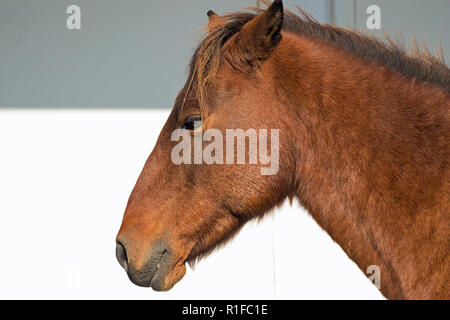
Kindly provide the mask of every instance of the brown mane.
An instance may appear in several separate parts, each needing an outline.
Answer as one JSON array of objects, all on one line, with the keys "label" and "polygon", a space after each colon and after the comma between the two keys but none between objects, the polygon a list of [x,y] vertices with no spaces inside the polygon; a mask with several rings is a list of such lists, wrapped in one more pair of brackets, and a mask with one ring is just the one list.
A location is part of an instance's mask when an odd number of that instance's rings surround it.
[{"label": "brown mane", "polygon": [[[440,49],[435,57],[425,46],[421,48],[414,40],[412,44],[413,50],[409,54],[403,45],[396,43],[386,35],[387,43],[372,36],[368,36],[356,30],[352,30],[325,24],[321,24],[300,8],[301,17],[288,10],[284,10],[285,14],[283,26],[283,31],[303,36],[325,42],[360,58],[370,60],[401,74],[407,78],[416,80],[425,83],[430,83],[450,92],[450,69],[446,66],[443,55]],[[204,102],[209,84],[216,74],[222,58],[221,49],[227,40],[240,31],[243,26],[264,10],[254,8],[249,12],[239,12],[228,14],[222,17],[226,23],[215,28],[207,34],[195,52],[191,62],[190,85],[194,85],[202,112],[202,116],[206,116],[207,112]]]}]

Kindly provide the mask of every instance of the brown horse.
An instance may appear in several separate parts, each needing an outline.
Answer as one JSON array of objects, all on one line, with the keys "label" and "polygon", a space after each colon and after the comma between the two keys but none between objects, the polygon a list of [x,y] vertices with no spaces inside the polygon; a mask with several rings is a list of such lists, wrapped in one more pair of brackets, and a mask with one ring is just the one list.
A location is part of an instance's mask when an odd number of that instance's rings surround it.
[{"label": "brown horse", "polygon": [[[203,257],[228,240],[248,221],[262,216],[287,198],[297,198],[317,222],[364,272],[372,265],[379,266],[382,293],[390,299],[450,298],[449,254],[450,174],[450,71],[442,60],[421,49],[409,53],[391,41],[385,43],[357,32],[318,23],[303,12],[300,17],[283,9],[282,1],[276,0],[268,9],[234,13],[221,17],[209,10],[208,32],[193,56],[188,81],[177,97],[174,107],[144,168],[129,199],[121,228],[117,237],[117,257],[133,283],[159,290],[168,290],[185,275],[185,264]],[[279,129],[279,170],[273,175],[261,175],[262,163],[227,164],[175,163],[170,155],[177,142],[172,140],[172,133],[179,128],[190,136],[213,128],[225,134],[228,128],[256,129]],[[205,139],[200,141],[205,147],[209,144]]]}]

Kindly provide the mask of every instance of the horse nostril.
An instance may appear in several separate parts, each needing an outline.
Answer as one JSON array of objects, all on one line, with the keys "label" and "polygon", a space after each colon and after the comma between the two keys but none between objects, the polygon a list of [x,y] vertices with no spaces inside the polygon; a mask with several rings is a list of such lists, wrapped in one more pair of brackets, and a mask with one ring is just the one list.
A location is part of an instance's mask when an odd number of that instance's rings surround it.
[{"label": "horse nostril", "polygon": [[116,256],[119,263],[125,270],[126,271],[127,271],[128,263],[126,251],[124,246],[123,246],[119,241],[116,246]]}]

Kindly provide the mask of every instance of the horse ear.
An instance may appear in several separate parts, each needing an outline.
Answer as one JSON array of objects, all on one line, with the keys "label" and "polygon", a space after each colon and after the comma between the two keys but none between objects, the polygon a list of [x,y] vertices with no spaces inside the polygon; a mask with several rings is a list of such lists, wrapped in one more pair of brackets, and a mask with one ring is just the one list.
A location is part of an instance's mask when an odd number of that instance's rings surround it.
[{"label": "horse ear", "polygon": [[214,12],[215,11],[209,10],[207,13],[209,20],[207,27],[208,31],[210,31],[214,28],[225,23],[225,20]]},{"label": "horse ear", "polygon": [[280,41],[282,37],[281,33],[284,17],[283,5],[282,0],[275,0],[267,10],[255,17],[246,24],[234,38],[230,44],[229,48],[228,59],[233,66],[249,72],[258,67],[262,62],[268,58],[273,50]]}]

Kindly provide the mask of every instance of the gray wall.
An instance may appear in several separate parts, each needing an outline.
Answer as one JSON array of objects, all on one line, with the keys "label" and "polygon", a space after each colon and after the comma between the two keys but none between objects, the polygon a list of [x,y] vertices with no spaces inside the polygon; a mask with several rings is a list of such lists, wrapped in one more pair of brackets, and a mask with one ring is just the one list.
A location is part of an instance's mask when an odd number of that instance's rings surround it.
[{"label": "gray wall", "polygon": [[[424,0],[334,0],[336,21],[338,25],[356,27],[360,30],[369,34],[373,34],[384,39],[385,31],[393,38],[399,37],[404,39],[407,47],[409,47],[411,37],[415,37],[420,42],[424,41],[431,50],[437,47],[442,47],[448,58],[447,64],[450,58],[450,38],[447,33],[450,29],[450,0],[432,0],[428,1]],[[378,5],[381,9],[382,29],[372,31],[367,28],[366,23],[368,15],[366,11],[369,5]]]},{"label": "gray wall", "polygon": [[[234,10],[257,4],[255,0],[150,0],[0,0],[0,107],[61,108],[170,108],[177,93],[184,83],[189,59],[199,38],[199,31],[207,22],[206,12],[209,8],[219,12]],[[450,0],[436,0],[430,1],[408,0],[385,1],[375,0],[337,0],[295,0],[321,22],[334,21],[342,25],[356,26],[367,32],[365,25],[366,15],[365,10],[369,4],[379,4],[382,9],[382,23],[385,30],[392,34],[415,35],[426,40],[431,47],[441,44],[450,56],[450,43],[446,31],[450,29],[448,14],[450,10]],[[82,30],[68,30],[66,26],[66,7],[71,4],[80,5],[82,12]],[[384,31],[376,31],[377,36]]]},{"label": "gray wall", "polygon": [[[253,0],[244,1],[240,0],[212,1],[192,0],[186,1],[170,0],[0,0],[0,107],[35,107],[39,108],[66,107],[103,108],[126,107],[136,108],[149,107],[171,107],[178,91],[183,85],[188,62],[201,29],[207,22],[206,10],[230,10],[256,4]],[[71,4],[80,5],[82,13],[82,30],[68,30],[66,26],[66,8]]]}]

